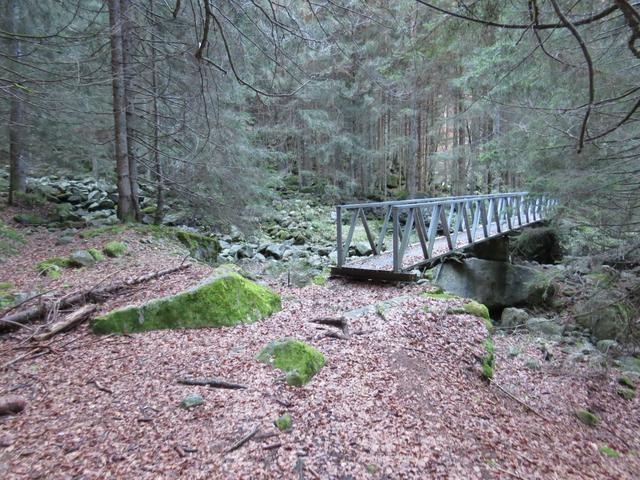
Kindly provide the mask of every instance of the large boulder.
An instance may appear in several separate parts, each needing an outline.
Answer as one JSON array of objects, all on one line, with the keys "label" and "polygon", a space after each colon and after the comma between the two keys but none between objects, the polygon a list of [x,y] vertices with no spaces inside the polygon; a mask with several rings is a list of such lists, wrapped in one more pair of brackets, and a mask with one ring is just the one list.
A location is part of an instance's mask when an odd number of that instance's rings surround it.
[{"label": "large boulder", "polygon": [[218,268],[212,276],[198,286],[176,295],[155,300],[138,307],[128,307],[111,312],[94,320],[92,327],[93,333],[125,333],[172,328],[191,328],[232,326],[244,323],[251,323],[273,314],[281,309],[280,297],[270,289],[252,282],[227,268]]},{"label": "large boulder", "polygon": [[524,229],[514,240],[511,244],[512,250],[512,254],[516,257],[531,261],[535,261],[542,264],[552,264],[561,260],[563,255],[559,237],[554,229],[547,227]]},{"label": "large boulder", "polygon": [[490,310],[514,306],[529,306],[543,303],[547,286],[545,281],[541,281],[541,273],[533,267],[514,265],[507,262],[492,261],[475,258],[470,258],[461,262],[449,261],[440,265],[435,275],[435,283],[448,292],[463,297],[472,298],[486,305]]},{"label": "large boulder", "polygon": [[184,230],[178,230],[176,234],[177,239],[188,249],[192,257],[200,261],[207,263],[212,263],[216,261],[220,250],[220,244],[216,238],[206,236]]},{"label": "large boulder", "polygon": [[634,311],[625,300],[623,293],[608,289],[602,289],[589,297],[587,300],[576,305],[574,309],[574,316],[579,325],[590,330],[593,336],[597,340],[610,339],[624,341],[629,339],[631,321],[634,315]]}]

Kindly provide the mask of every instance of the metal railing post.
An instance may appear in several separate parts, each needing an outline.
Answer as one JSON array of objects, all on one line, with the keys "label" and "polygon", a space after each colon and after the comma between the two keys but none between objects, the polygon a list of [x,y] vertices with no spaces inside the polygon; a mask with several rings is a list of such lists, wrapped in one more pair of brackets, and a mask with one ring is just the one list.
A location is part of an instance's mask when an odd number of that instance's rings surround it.
[{"label": "metal railing post", "polygon": [[344,264],[344,255],[342,233],[342,210],[341,206],[336,206],[336,221],[337,243],[337,266],[341,268]]},{"label": "metal railing post", "polygon": [[393,236],[393,273],[399,273],[401,269],[401,261],[399,253],[400,247],[400,230],[398,210],[396,207],[392,207]]}]

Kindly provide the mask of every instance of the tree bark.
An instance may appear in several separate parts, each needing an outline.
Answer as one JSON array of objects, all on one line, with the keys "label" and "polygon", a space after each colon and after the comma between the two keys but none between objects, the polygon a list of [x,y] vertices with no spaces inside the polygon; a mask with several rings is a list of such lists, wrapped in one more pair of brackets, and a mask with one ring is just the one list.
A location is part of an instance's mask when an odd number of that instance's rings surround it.
[{"label": "tree bark", "polygon": [[[160,132],[160,115],[158,101],[158,76],[156,60],[156,53],[155,46],[151,42],[151,53],[150,58],[151,62],[153,105],[154,130],[153,145],[154,164],[155,168],[156,192],[156,210],[154,216],[154,224],[159,225],[162,223],[164,214],[164,178],[162,161],[159,150],[160,148],[159,140]],[[149,0],[149,11],[152,17],[154,16],[153,0]]]},{"label": "tree bark", "polygon": [[[11,89],[10,116],[8,128],[9,132],[10,167],[9,204],[16,204],[17,194],[26,193],[26,174],[27,164],[25,112],[24,99],[24,91],[18,80],[16,79]],[[9,0],[7,16],[9,32],[17,32],[20,17],[19,0]],[[18,37],[13,36],[9,41],[10,47],[10,54],[14,59],[18,59],[22,56],[21,43]]]},{"label": "tree bark", "polygon": [[129,173],[129,180],[131,187],[131,200],[133,215],[137,221],[141,221],[139,203],[138,165],[134,147],[135,143],[134,123],[135,113],[134,95],[132,90],[133,74],[132,70],[133,66],[131,48],[131,31],[132,27],[131,14],[129,7],[130,0],[120,0],[120,13],[122,20],[121,30],[122,36],[122,60],[124,79],[124,85],[126,112],[126,122],[127,154]]},{"label": "tree bark", "polygon": [[122,221],[130,221],[135,219],[135,212],[132,195],[128,155],[126,116],[127,107],[123,61],[122,15],[121,16],[120,0],[108,0],[110,27],[111,59],[113,108],[115,131],[115,145],[116,167],[118,194],[118,218]]}]

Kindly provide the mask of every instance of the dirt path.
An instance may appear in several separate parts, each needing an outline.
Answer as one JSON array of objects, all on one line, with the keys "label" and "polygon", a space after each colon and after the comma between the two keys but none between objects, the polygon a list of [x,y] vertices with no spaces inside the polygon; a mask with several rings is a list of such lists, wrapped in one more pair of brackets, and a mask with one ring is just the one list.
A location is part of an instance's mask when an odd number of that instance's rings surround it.
[{"label": "dirt path", "polygon": [[[0,477],[10,479],[49,478],[251,478],[338,478],[541,478],[636,478],[640,467],[640,400],[625,401],[616,395],[616,371],[593,370],[585,364],[568,364],[560,346],[554,347],[551,360],[545,361],[537,343],[528,337],[497,336],[495,380],[543,415],[542,419],[479,378],[479,363],[487,333],[481,318],[445,313],[453,301],[432,300],[419,295],[426,287],[380,286],[336,281],[300,289],[271,284],[283,296],[283,311],[259,323],[231,328],[151,332],[129,336],[94,337],[86,328],[56,337],[50,354],[15,364],[0,372],[0,394],[13,393],[28,399],[27,409],[15,417],[0,417]],[[280,372],[256,361],[255,356],[269,340],[290,336],[307,341],[325,354],[328,363],[305,388],[291,388],[280,380]],[[353,336],[347,341],[325,337],[322,329],[309,321],[320,316],[330,316],[402,295],[412,296],[406,303],[350,320]],[[107,306],[137,301],[195,283],[209,272],[207,267],[196,267],[186,278],[161,280]],[[175,380],[183,376],[227,378],[249,386],[247,390],[221,390],[180,385]],[[0,338],[0,365],[24,351],[25,332]],[[142,242],[143,258],[129,257],[140,268],[179,259]],[[603,420],[595,429],[579,423],[574,411],[589,407]],[[189,411],[177,407],[189,393],[201,393],[206,403]],[[291,432],[279,432],[272,423],[283,412],[290,412],[294,423]],[[258,426],[260,432],[237,451],[224,453],[234,442]],[[612,459],[598,450],[606,444],[622,454]],[[532,358],[540,363],[539,370],[524,367]],[[102,266],[101,276],[116,268],[115,263]]]}]

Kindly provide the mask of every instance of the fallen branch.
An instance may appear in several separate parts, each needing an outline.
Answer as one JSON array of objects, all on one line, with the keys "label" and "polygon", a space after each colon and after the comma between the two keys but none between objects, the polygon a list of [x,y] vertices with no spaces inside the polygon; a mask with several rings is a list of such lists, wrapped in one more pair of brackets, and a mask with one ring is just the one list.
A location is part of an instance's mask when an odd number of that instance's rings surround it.
[{"label": "fallen branch", "polygon": [[245,389],[248,388],[244,385],[235,383],[222,379],[218,378],[198,379],[190,379],[185,378],[177,380],[179,384],[188,385],[209,386],[213,388],[232,389]]},{"label": "fallen branch", "polygon": [[50,351],[50,347],[41,347],[39,346],[23,354],[19,355],[13,359],[0,366],[0,371],[16,363],[21,360],[23,360],[29,357],[34,358],[38,356],[42,355]]},{"label": "fallen branch", "polygon": [[247,442],[255,435],[259,432],[259,427],[255,427],[254,429],[234,443],[229,449],[227,449],[225,453],[229,453],[235,450],[236,450],[242,446]]},{"label": "fallen branch", "polygon": [[93,287],[66,295],[56,300],[52,301],[43,302],[31,308],[0,318],[0,332],[8,331],[16,328],[16,324],[22,325],[29,322],[46,316],[52,308],[65,309],[74,306],[86,304],[90,302],[95,303],[103,303],[106,299],[115,294],[132,286],[189,268],[190,264],[180,265],[180,266],[167,269],[137,277],[100,288]]},{"label": "fallen branch", "polygon": [[26,401],[22,398],[17,396],[11,395],[13,396],[0,397],[0,416],[9,414],[13,414],[18,413],[24,409],[26,405]]},{"label": "fallen branch", "polygon": [[94,384],[97,389],[106,393],[113,394],[113,391],[106,387],[105,387],[98,382],[98,381],[94,379],[87,381],[87,384]]},{"label": "fallen branch", "polygon": [[93,313],[97,310],[97,306],[94,304],[88,304],[73,312],[60,321],[55,323],[49,327],[49,331],[34,337],[35,340],[40,341],[47,340],[61,332],[74,328],[86,320],[90,318]]},{"label": "fallen branch", "polygon": [[263,450],[272,450],[280,448],[282,445],[282,443],[272,443],[274,444],[267,445],[263,447]]},{"label": "fallen branch", "polygon": [[502,387],[502,386],[495,382],[490,383],[495,386],[502,392],[517,402],[536,415],[545,420],[551,421],[543,415],[525,402],[518,398],[510,392]]}]

